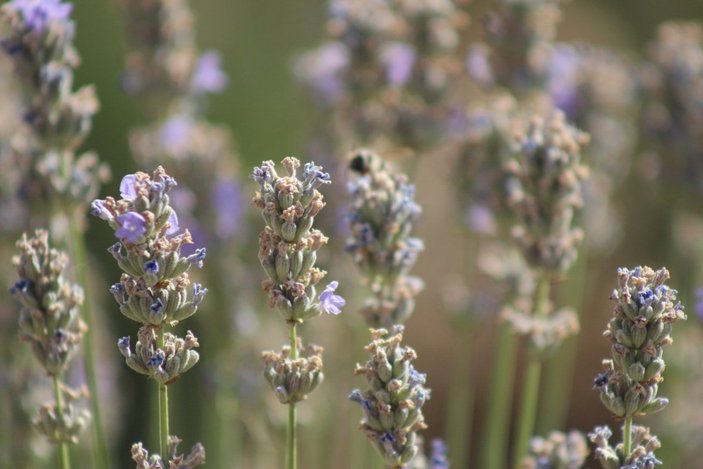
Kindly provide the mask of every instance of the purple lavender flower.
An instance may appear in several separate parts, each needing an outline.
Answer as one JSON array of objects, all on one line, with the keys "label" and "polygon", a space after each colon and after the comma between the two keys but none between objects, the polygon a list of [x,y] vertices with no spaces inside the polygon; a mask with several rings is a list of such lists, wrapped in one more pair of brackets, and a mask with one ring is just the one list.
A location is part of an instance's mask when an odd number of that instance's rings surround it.
[{"label": "purple lavender flower", "polygon": [[430,469],[449,469],[449,462],[447,458],[447,448],[445,443],[440,439],[433,439],[431,446],[432,448],[430,460]]},{"label": "purple lavender flower", "polygon": [[228,78],[221,68],[221,58],[218,52],[210,51],[201,55],[196,66],[191,82],[191,90],[196,93],[206,92],[213,93],[218,93],[223,91],[228,83]]},{"label": "purple lavender flower", "polygon": [[120,194],[123,199],[131,201],[136,199],[137,195],[136,188],[136,176],[133,174],[128,174],[122,178],[120,185]]},{"label": "purple lavender flower", "polygon": [[242,217],[244,204],[241,189],[238,183],[233,180],[224,180],[218,182],[212,190],[211,195],[211,202],[215,210],[216,217],[215,224],[215,234],[221,239],[228,239],[232,237],[239,231]]},{"label": "purple lavender flower", "polygon": [[338,286],[338,281],[331,281],[326,287],[319,297],[319,306],[321,310],[329,314],[339,315],[342,312],[340,308],[344,306],[346,302],[345,299],[338,295],[333,294]]},{"label": "purple lavender flower", "polygon": [[329,104],[336,104],[344,93],[345,86],[343,78],[343,74],[349,65],[349,53],[345,45],[337,42],[333,42],[325,45],[300,57],[295,63],[295,75],[303,82],[308,84],[314,91],[317,99],[322,103]]},{"label": "purple lavender flower", "polygon": [[143,267],[145,272],[149,273],[156,274],[159,272],[159,265],[156,259],[151,259],[145,263]]},{"label": "purple lavender flower", "polygon": [[492,84],[494,80],[493,72],[489,60],[489,49],[483,44],[472,45],[467,54],[465,65],[469,76],[482,86],[488,86]]},{"label": "purple lavender flower", "polygon": [[569,118],[573,119],[577,116],[581,109],[583,104],[580,96],[578,79],[580,62],[581,62],[578,52],[572,47],[567,45],[563,45],[554,48],[549,60],[547,67],[547,89],[556,107],[564,111]]},{"label": "purple lavender flower", "polygon": [[62,21],[68,19],[73,7],[71,3],[61,3],[61,0],[13,0],[10,4],[12,7],[21,12],[24,21],[28,28],[39,33],[44,32],[48,23],[52,21]]},{"label": "purple lavender flower", "polygon": [[492,210],[487,206],[483,204],[473,204],[469,207],[466,219],[467,223],[470,229],[477,233],[489,235],[495,233],[496,229],[496,221]]},{"label": "purple lavender flower", "polygon": [[195,265],[198,269],[203,267],[203,263],[206,257],[206,248],[202,247],[204,248],[199,248],[195,250],[194,254],[187,256],[188,261]]},{"label": "purple lavender flower", "polygon": [[696,292],[696,296],[695,309],[697,315],[702,321],[703,319],[703,288],[699,288]]},{"label": "purple lavender flower", "polygon": [[90,210],[90,214],[98,217],[103,220],[109,220],[112,216],[111,212],[104,206],[104,201],[99,199],[95,199],[91,204]]},{"label": "purple lavender flower", "polygon": [[386,68],[386,80],[391,86],[400,87],[406,84],[411,77],[415,60],[415,52],[412,47],[404,43],[398,42],[387,44],[382,53],[382,59]]},{"label": "purple lavender flower", "polygon": [[126,336],[119,339],[117,345],[118,343],[119,352],[120,350],[121,354],[127,358],[129,358],[131,354],[130,347],[130,336]]},{"label": "purple lavender flower", "polygon": [[115,236],[133,244],[136,244],[146,232],[146,220],[142,215],[136,212],[128,212],[116,217],[116,220],[120,226],[115,232]]},{"label": "purple lavender flower", "polygon": [[175,115],[162,124],[158,134],[160,143],[168,153],[175,154],[182,154],[187,148],[193,126],[193,120],[190,116],[184,115]]},{"label": "purple lavender flower", "polygon": [[200,283],[195,283],[194,286],[193,290],[194,294],[193,301],[194,305],[198,306],[201,303],[208,291],[208,289],[203,287]]}]

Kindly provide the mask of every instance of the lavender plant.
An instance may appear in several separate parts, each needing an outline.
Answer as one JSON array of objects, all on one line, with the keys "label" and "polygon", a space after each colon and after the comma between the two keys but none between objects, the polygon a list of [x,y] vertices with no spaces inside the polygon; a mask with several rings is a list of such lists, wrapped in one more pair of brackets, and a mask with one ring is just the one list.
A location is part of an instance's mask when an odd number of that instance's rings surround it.
[{"label": "lavender plant", "polygon": [[[366,348],[372,358],[363,366],[357,365],[354,374],[365,376],[369,387],[366,391],[356,389],[350,394],[349,399],[361,405],[364,415],[359,428],[382,456],[386,467],[394,469],[399,469],[410,463],[419,451],[416,441],[417,437],[416,432],[427,428],[422,412],[422,406],[430,397],[430,390],[424,387],[427,376],[416,371],[411,362],[418,357],[411,347],[401,346],[404,327],[396,324],[390,333],[385,329],[371,329],[372,341]],[[437,463],[441,464],[440,455]]]},{"label": "lavender plant", "polygon": [[363,149],[356,151],[350,162],[350,169],[356,174],[349,185],[352,198],[349,216],[351,232],[346,248],[351,254],[373,296],[367,299],[361,312],[368,326],[376,328],[388,328],[396,324],[403,324],[412,314],[415,304],[415,298],[424,285],[421,279],[407,274],[415,263],[418,254],[425,248],[421,239],[410,236],[422,208],[414,201],[414,187],[404,175],[393,170],[390,165],[369,150]]},{"label": "lavender plant", "polygon": [[[159,453],[162,461],[176,453],[170,446],[168,388],[199,361],[199,354],[194,349],[199,346],[198,340],[189,330],[183,339],[165,330],[168,325],[172,327],[196,313],[208,290],[198,283],[191,284],[188,272],[191,266],[202,267],[206,252],[204,247],[187,256],[181,255],[182,246],[193,242],[187,229],[181,235],[176,213],[170,206],[169,192],[176,186],[176,181],[159,166],[151,175],[141,172],[124,176],[120,185],[120,200],[110,197],[93,201],[90,213],[109,223],[119,241],[108,249],[123,272],[119,282],[114,284],[110,289],[124,316],[141,324],[137,334],[138,340],[134,349],[130,345],[130,336],[123,337],[116,343],[128,366],[138,373],[148,376],[157,383],[159,400]],[[197,461],[204,461],[204,450],[199,446]],[[172,458],[169,464],[175,464]]]},{"label": "lavender plant", "polygon": [[[39,185],[27,183],[37,191],[32,199],[32,211],[50,219],[55,239],[69,243],[74,260],[78,283],[87,288],[85,244],[82,233],[85,229],[85,212],[88,204],[95,196],[101,183],[109,179],[109,171],[92,152],[77,154],[91,128],[92,116],[98,111],[98,103],[92,85],[73,91],[74,70],[80,59],[73,45],[75,26],[70,19],[72,5],[58,0],[35,1],[29,0],[14,0],[5,4],[0,12],[0,19],[7,27],[6,34],[2,39],[3,48],[12,62],[16,74],[24,89],[24,120],[30,130],[31,137],[16,149],[21,152],[28,181],[40,181]],[[88,327],[85,337],[85,359],[94,425],[94,455],[97,464],[109,467],[106,444],[103,433],[93,353],[93,325],[88,295],[82,305],[82,316]]]},{"label": "lavender plant", "polygon": [[581,146],[588,141],[587,135],[566,123],[564,115],[558,111],[546,121],[536,119],[532,121],[526,131],[516,139],[517,156],[506,164],[506,186],[508,203],[519,218],[519,223],[513,227],[512,234],[526,261],[535,271],[537,286],[534,298],[528,307],[507,317],[516,330],[528,333],[532,350],[525,378],[515,450],[516,463],[526,454],[528,442],[534,427],[543,352],[558,345],[564,338],[578,331],[578,321],[573,311],[565,310],[554,313],[549,302],[549,288],[555,275],[565,272],[575,260],[582,237],[582,229],[572,226],[575,211],[583,205],[581,182],[587,175],[587,171],[580,161]]},{"label": "lavender plant", "polygon": [[[207,244],[211,260],[203,272],[211,291],[207,317],[219,320],[203,320],[198,326],[212,356],[230,356],[241,351],[239,328],[235,327],[237,316],[241,315],[246,279],[241,269],[240,248],[250,240],[243,219],[245,196],[242,192],[229,130],[226,126],[209,122],[205,115],[210,97],[224,92],[229,82],[222,68],[220,56],[216,51],[200,51],[196,39],[195,16],[187,0],[159,0],[150,2],[123,0],[121,4],[125,20],[127,45],[126,69],[122,78],[123,90],[133,98],[149,122],[130,131],[129,142],[132,153],[139,164],[149,168],[163,163],[180,183],[171,193],[171,205],[178,210],[180,224],[190,231],[194,244],[184,247],[186,254]],[[199,370],[201,380],[209,384],[205,389],[207,398],[219,403],[215,406],[208,406],[188,418],[200,430],[207,443],[210,463],[216,466],[232,463],[231,444],[241,440],[241,416],[235,409],[223,415],[222,408],[246,409],[254,406],[240,403],[238,363],[211,360]],[[235,448],[234,452],[239,459],[243,448]]]},{"label": "lavender plant", "polygon": [[335,294],[339,282],[330,282],[318,297],[316,285],[325,277],[326,272],[315,267],[317,251],[329,241],[322,232],[313,228],[315,218],[324,206],[323,196],[317,189],[324,184],[331,183],[330,175],[312,162],[305,164],[301,180],[297,175],[300,164],[297,158],[287,157],[281,161],[287,175],[279,176],[272,161],[264,161],[260,167],[255,167],[252,176],[260,186],[251,203],[261,210],[266,225],[259,237],[259,260],[268,277],[261,285],[268,296],[270,308],[276,308],[289,327],[290,344],[279,354],[271,351],[263,352],[266,378],[280,402],[289,406],[287,437],[287,468],[293,469],[297,467],[296,403],[307,398],[323,379],[321,347],[310,345],[304,352],[297,334],[297,326],[325,312],[334,315],[340,314],[346,300]]},{"label": "lavender plant", "polygon": [[12,258],[19,277],[10,291],[22,306],[19,318],[20,338],[30,344],[35,357],[52,381],[55,403],[42,405],[33,421],[36,429],[52,443],[58,445],[60,469],[67,469],[71,467],[69,444],[78,442],[79,436],[90,420],[90,413],[74,405],[74,401],[87,397],[87,390],[74,390],[64,383],[64,375],[71,359],[77,351],[87,327],[80,317],[79,308],[84,299],[81,287],[68,281],[65,277],[69,257],[63,252],[50,247],[48,231],[38,230],[32,236],[23,235],[16,244],[20,254]]},{"label": "lavender plant", "polygon": [[615,303],[613,315],[604,334],[612,343],[612,358],[603,360],[605,372],[598,375],[594,383],[606,408],[618,419],[624,419],[622,443],[613,448],[607,443],[612,433],[608,427],[598,427],[589,437],[598,446],[594,454],[605,469],[649,467],[659,464],[653,453],[659,446],[658,440],[649,434],[649,430],[643,427],[633,427],[633,418],[661,411],[668,403],[668,399],[658,396],[658,386],[662,379],[662,373],[666,366],[663,356],[663,347],[673,342],[671,335],[673,323],[686,319],[681,303],[677,301],[677,291],[665,285],[671,274],[664,268],[655,271],[648,267],[618,268],[618,288],[613,291],[611,298]]}]

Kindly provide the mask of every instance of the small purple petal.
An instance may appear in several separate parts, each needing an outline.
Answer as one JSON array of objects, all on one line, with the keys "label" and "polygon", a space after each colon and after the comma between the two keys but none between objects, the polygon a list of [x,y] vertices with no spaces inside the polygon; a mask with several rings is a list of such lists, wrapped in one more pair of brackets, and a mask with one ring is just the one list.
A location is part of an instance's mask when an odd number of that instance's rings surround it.
[{"label": "small purple petal", "polygon": [[123,199],[131,201],[136,199],[137,195],[136,188],[136,177],[134,174],[130,174],[123,177],[120,184],[120,194]]},{"label": "small purple petal", "polygon": [[413,68],[415,61],[415,52],[411,46],[400,42],[396,42],[385,47],[382,54],[382,59],[386,68],[386,79],[391,86],[399,87],[405,85],[409,80],[412,74]]},{"label": "small purple petal", "polygon": [[115,232],[116,237],[117,237],[133,244],[138,243],[146,232],[146,220],[142,215],[136,212],[127,212],[116,217],[116,220],[120,226]]},{"label": "small purple petal", "polygon": [[168,219],[169,226],[166,231],[166,235],[169,236],[175,235],[180,229],[179,224],[178,217],[174,209],[172,209]]},{"label": "small purple petal", "polygon": [[331,281],[320,295],[319,302],[319,306],[321,310],[329,314],[339,315],[342,312],[340,308],[344,306],[346,302],[345,299],[338,295],[333,294],[338,286],[338,281]]},{"label": "small purple petal", "polygon": [[228,82],[228,78],[221,68],[221,60],[220,56],[217,52],[211,51],[203,54],[199,59],[191,81],[191,90],[197,93],[201,92],[218,93],[224,90]]},{"label": "small purple petal", "polygon": [[113,217],[111,213],[104,205],[104,200],[96,199],[91,204],[90,210],[90,214],[98,217],[103,220],[108,220]]}]

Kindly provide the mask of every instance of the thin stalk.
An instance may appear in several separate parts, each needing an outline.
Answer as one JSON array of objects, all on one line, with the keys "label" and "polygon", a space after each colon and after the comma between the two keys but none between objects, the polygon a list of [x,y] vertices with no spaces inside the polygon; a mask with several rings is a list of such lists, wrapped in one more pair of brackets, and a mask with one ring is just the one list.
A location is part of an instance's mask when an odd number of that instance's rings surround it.
[{"label": "thin stalk", "polygon": [[629,457],[632,448],[632,426],[633,420],[632,416],[626,416],[623,427],[623,450],[625,458]]},{"label": "thin stalk", "polygon": [[495,361],[492,367],[494,371],[491,379],[489,407],[483,426],[485,430],[484,443],[482,447],[481,462],[480,467],[487,469],[504,469],[507,452],[508,432],[514,380],[517,342],[517,338],[511,327],[505,323],[500,326],[498,341],[495,352]]},{"label": "thin stalk", "polygon": [[[70,457],[68,443],[62,441],[58,444],[59,456],[60,469],[70,469]],[[56,405],[56,411],[62,420],[63,418],[63,401],[61,393],[60,384],[57,376],[53,376],[53,383]]]},{"label": "thin stalk", "polygon": [[[287,437],[287,469],[297,469],[297,445],[296,422],[297,418],[295,402],[290,402],[289,405],[288,426]],[[290,330],[291,360],[295,360],[298,358],[297,335],[296,326],[297,328],[297,323],[291,323]]]},{"label": "thin stalk", "polygon": [[[564,428],[572,393],[574,366],[578,349],[578,336],[568,338],[560,347],[559,351],[544,362],[543,381],[543,389],[538,414],[536,432],[542,435],[554,429]],[[559,298],[568,301],[577,308],[576,313],[579,321],[586,306],[585,294],[590,284],[589,268],[590,260],[588,246],[584,244],[580,251],[578,260],[569,276],[569,281],[559,289]]]},{"label": "thin stalk", "polygon": [[[168,397],[168,389],[166,384],[161,384],[160,382],[158,389],[159,417],[159,440],[160,454],[163,461],[168,461],[169,433],[169,420]],[[164,347],[164,335],[163,328],[161,327],[158,334],[158,346],[162,351]]]},{"label": "thin stalk", "polygon": [[[456,468],[466,468],[466,459],[470,451],[474,395],[474,387],[471,382],[471,375],[473,359],[473,347],[468,345],[461,357],[454,360],[454,370],[451,376],[450,387],[448,395],[446,437],[452,463]],[[465,339],[473,332],[473,328],[465,325],[461,330],[460,336]],[[465,344],[471,344],[471,340],[466,340]]]},{"label": "thin stalk", "polygon": [[[542,358],[537,354],[532,353],[529,358],[525,378],[518,421],[517,434],[515,442],[513,466],[517,469],[521,467],[521,460],[527,453],[529,441],[533,434],[539,394],[539,388],[542,364]],[[534,315],[539,317],[544,315],[549,297],[550,281],[548,274],[541,272],[538,276],[538,282],[534,304]]]},{"label": "thin stalk", "polygon": [[104,437],[95,367],[94,323],[92,319],[92,289],[89,283],[86,271],[88,266],[87,261],[85,240],[80,228],[81,221],[79,215],[75,215],[69,222],[69,235],[74,261],[77,282],[84,290],[84,300],[81,306],[81,317],[88,327],[83,337],[84,343],[84,364],[87,382],[90,394],[90,403],[93,422],[93,456],[96,467],[109,469],[110,465],[105,437]]}]

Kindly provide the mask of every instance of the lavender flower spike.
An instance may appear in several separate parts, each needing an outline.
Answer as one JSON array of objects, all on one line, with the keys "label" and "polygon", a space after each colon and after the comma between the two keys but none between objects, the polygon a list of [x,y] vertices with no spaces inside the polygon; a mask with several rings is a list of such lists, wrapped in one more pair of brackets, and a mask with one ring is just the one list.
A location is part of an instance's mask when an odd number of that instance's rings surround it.
[{"label": "lavender flower spike", "polygon": [[346,302],[344,298],[334,293],[338,286],[338,281],[331,281],[320,295],[320,301],[319,305],[321,310],[329,314],[339,315],[342,312],[340,308],[344,306]]}]

